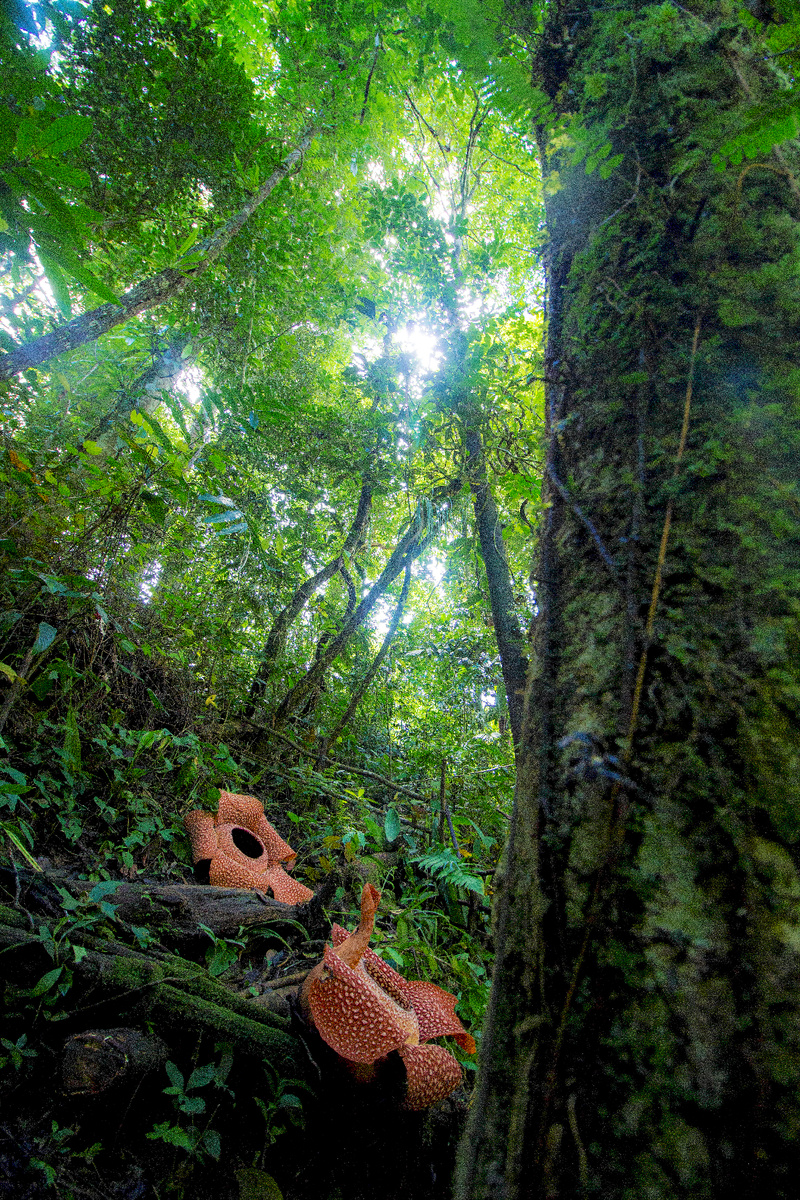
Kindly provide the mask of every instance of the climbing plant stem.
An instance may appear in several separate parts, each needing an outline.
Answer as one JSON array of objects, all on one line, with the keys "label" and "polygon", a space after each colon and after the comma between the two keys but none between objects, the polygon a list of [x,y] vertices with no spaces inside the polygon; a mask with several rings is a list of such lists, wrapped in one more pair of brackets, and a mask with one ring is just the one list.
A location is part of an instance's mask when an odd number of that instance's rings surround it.
[{"label": "climbing plant stem", "polygon": [[[673,512],[673,501],[671,497],[667,505],[646,626],[644,642],[639,663],[627,738],[623,757],[626,762],[630,759],[633,738],[638,722],[638,716],[645,674],[649,644],[653,632],[656,612],[659,598],[663,571]],[[692,396],[694,371],[702,318],[698,316],[694,332],[685,398],[682,428],[672,476],[673,480],[677,477],[687,440]],[[614,801],[620,787],[619,783],[615,783],[613,797]]]}]

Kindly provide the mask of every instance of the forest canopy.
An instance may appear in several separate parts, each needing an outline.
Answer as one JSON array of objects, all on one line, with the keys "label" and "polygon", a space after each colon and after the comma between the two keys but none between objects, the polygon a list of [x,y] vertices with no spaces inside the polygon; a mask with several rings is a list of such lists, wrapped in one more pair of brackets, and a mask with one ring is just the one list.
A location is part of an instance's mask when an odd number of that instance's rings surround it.
[{"label": "forest canopy", "polygon": [[[13,0],[0,15],[0,555],[0,931],[10,967],[0,1059],[0,1095],[18,1114],[0,1134],[0,1178],[24,1196],[254,1196],[449,1196],[456,1143],[472,1104],[455,1187],[459,1196],[728,1196],[771,1155],[770,1187],[785,1196],[800,1046],[766,983],[790,976],[798,935],[797,646],[796,297],[800,25],[794,4],[488,0]],[[281,996],[318,961],[332,924],[358,925],[362,886],[381,893],[372,946],[400,974],[450,990],[482,1054],[456,1047],[466,1083],[425,1125],[395,1111],[390,1078],[373,1125],[357,1089],[344,1111],[371,1130],[367,1157],[328,1158],[342,1130],[325,1122],[324,1074]],[[183,819],[193,810],[216,814],[221,792],[256,796],[316,898],[300,917],[266,897],[264,913],[158,920],[140,907],[155,888],[200,887]],[[65,1041],[97,1024],[148,1041],[123,1134],[99,1119],[101,1100],[65,1083]],[[747,1169],[709,1132],[721,1110],[744,1126],[763,1097],[781,1117],[758,1116]],[[385,1147],[396,1120],[418,1147],[402,1169]],[[115,955],[132,973],[101,1001],[97,982]],[[709,1030],[716,1022],[742,1054],[728,1070]],[[225,1015],[192,1026],[180,991]],[[55,1109],[34,1098],[60,1079]],[[780,953],[753,950],[783,928]],[[304,1136],[321,1147],[304,1162]]]}]

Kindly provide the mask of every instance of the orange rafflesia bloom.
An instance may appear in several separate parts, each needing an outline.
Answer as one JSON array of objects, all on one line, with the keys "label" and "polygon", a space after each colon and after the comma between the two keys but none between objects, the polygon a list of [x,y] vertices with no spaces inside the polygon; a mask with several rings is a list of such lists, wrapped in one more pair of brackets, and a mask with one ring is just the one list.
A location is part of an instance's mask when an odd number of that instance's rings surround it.
[{"label": "orange rafflesia bloom", "polygon": [[297,855],[265,818],[263,806],[256,798],[221,791],[217,816],[201,810],[191,811],[184,819],[191,843],[194,863],[210,859],[209,874],[210,883],[215,886],[249,888],[272,892],[274,898],[288,904],[299,904],[308,900],[314,895],[310,889],[287,874],[281,863],[291,868]]},{"label": "orange rafflesia bloom", "polygon": [[405,980],[368,947],[380,894],[371,884],[366,884],[362,893],[360,925],[353,934],[336,925],[332,929],[333,948],[325,947],[323,960],[309,974],[300,993],[300,1005],[323,1039],[340,1056],[359,1079],[370,1078],[363,1065],[375,1064],[396,1050],[406,1066],[407,1087],[404,1108],[420,1110],[449,1095],[461,1082],[461,1067],[453,1055],[443,1047],[427,1044],[430,1039],[451,1034],[466,1052],[475,1053],[475,1041],[455,1014],[456,997],[431,983]]}]

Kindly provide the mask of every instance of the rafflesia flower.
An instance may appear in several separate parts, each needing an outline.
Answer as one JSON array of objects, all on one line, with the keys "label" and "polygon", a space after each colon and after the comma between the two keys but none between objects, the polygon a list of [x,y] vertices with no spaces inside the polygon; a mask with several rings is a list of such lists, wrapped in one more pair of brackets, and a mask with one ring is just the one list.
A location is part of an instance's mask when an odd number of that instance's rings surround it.
[{"label": "rafflesia flower", "polygon": [[324,1040],[344,1061],[358,1078],[370,1077],[363,1065],[377,1063],[396,1050],[405,1063],[407,1084],[404,1108],[418,1111],[449,1095],[461,1082],[461,1067],[453,1055],[443,1047],[427,1044],[430,1039],[451,1034],[466,1052],[475,1053],[475,1041],[455,1015],[456,997],[431,983],[405,980],[368,947],[381,894],[369,883],[362,892],[360,925],[353,934],[334,924],[332,931],[333,948],[325,947],[323,960],[309,974],[300,993],[301,1008]]},{"label": "rafflesia flower", "polygon": [[287,874],[281,863],[291,868],[298,856],[265,818],[263,805],[253,797],[221,791],[217,816],[201,810],[191,811],[184,819],[190,838],[194,863],[209,859],[209,881],[215,886],[248,888],[271,891],[276,900],[289,904],[298,904],[309,900],[313,894],[311,890]]}]

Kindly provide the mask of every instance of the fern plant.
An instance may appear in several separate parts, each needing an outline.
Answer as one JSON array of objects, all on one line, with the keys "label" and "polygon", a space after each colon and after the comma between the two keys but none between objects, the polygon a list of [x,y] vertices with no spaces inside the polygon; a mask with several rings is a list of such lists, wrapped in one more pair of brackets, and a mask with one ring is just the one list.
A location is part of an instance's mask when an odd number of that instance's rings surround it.
[{"label": "fern plant", "polygon": [[420,868],[428,872],[437,879],[452,885],[461,887],[481,895],[485,894],[483,879],[469,870],[464,860],[451,849],[446,847],[426,853],[411,856],[411,861]]}]

